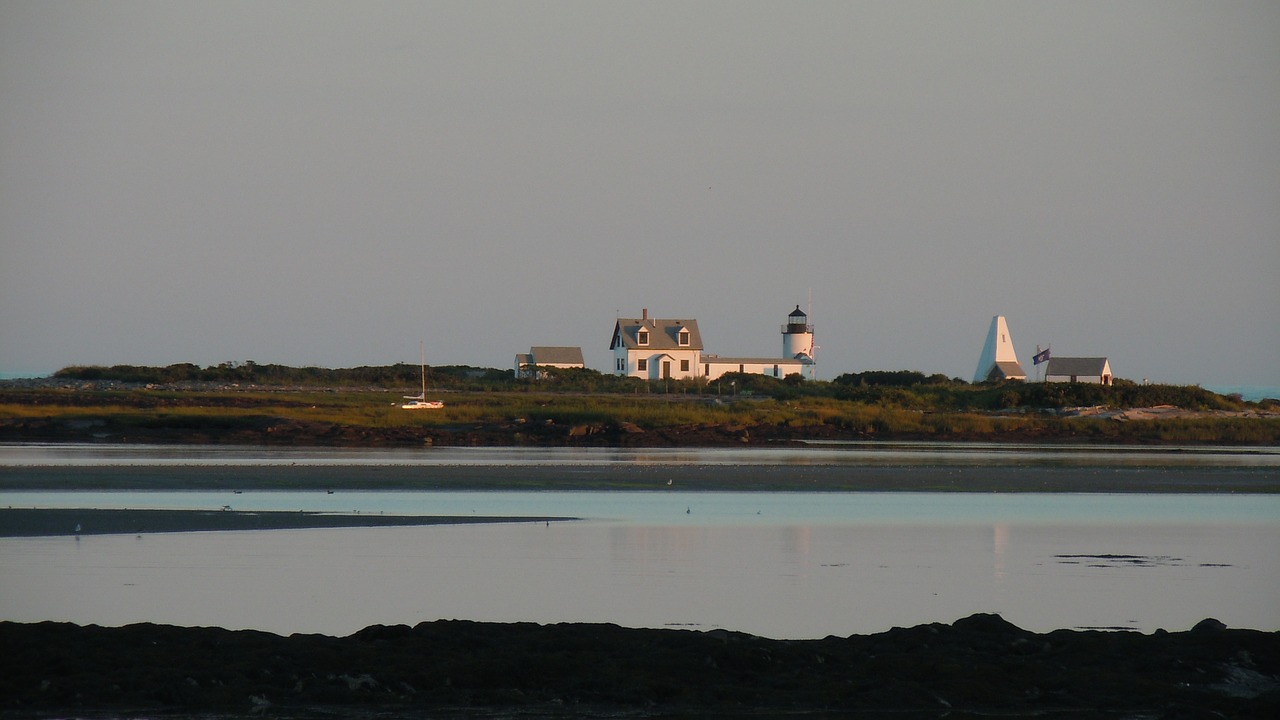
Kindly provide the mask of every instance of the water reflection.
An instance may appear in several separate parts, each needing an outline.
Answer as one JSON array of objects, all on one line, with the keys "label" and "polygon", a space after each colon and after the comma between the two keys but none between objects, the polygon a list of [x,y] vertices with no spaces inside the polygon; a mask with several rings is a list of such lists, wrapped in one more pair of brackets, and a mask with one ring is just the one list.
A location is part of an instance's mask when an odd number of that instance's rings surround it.
[{"label": "water reflection", "polygon": [[997,584],[1004,579],[1006,573],[1004,560],[1009,541],[1010,530],[1008,524],[1001,524],[993,525],[992,534],[993,576]]},{"label": "water reflection", "polygon": [[[715,526],[581,523],[102,536],[0,539],[0,607],[5,619],[21,621],[59,620],[110,625],[151,622],[345,635],[372,623],[410,623],[447,617],[489,621],[606,622],[645,627],[729,628],[775,637],[803,638],[880,631],[896,625],[951,621],[974,612],[998,612],[1014,623],[1040,632],[1065,627],[1186,628],[1211,615],[1233,626],[1280,630],[1280,558],[1278,525],[1206,525],[898,524]],[[1063,563],[1062,556],[1177,556],[1179,563]]]}]

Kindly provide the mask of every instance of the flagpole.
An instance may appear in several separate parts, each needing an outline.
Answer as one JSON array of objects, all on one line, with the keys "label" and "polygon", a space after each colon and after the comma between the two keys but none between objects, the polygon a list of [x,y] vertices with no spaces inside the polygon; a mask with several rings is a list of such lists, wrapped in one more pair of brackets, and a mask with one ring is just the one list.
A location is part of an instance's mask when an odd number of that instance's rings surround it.
[{"label": "flagpole", "polygon": [[1041,382],[1040,368],[1040,364],[1048,362],[1051,356],[1051,344],[1043,350],[1037,344],[1037,351],[1033,359],[1033,364],[1037,370],[1037,382]]}]

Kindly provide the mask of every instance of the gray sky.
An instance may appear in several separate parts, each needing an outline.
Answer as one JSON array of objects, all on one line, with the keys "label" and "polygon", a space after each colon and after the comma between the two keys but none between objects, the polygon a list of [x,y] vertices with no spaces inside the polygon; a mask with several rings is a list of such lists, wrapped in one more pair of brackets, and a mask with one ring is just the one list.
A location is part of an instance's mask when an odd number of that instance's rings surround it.
[{"label": "gray sky", "polygon": [[0,372],[51,371],[69,364],[213,364],[228,360],[342,367],[416,360],[422,338],[431,363],[506,367],[531,345],[582,345],[589,367],[609,370],[608,341],[616,316],[697,317],[708,351],[729,355],[780,355],[780,324],[811,295],[821,377],[874,369],[912,369],[970,378],[993,314],[1004,314],[1024,366],[1039,342],[1060,355],[1107,355],[1119,377],[1183,383],[1280,385],[1280,7],[1272,2],[405,2],[58,2],[0,1]]}]

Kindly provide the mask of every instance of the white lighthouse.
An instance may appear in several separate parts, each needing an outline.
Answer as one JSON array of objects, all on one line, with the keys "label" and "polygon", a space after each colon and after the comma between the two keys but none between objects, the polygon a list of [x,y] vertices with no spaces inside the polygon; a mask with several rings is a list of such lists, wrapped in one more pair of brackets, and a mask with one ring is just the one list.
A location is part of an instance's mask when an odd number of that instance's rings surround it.
[{"label": "white lighthouse", "polygon": [[807,315],[797,306],[788,316],[787,323],[782,327],[783,347],[783,357],[789,359],[803,358],[813,360],[814,342],[813,326],[808,323]]}]

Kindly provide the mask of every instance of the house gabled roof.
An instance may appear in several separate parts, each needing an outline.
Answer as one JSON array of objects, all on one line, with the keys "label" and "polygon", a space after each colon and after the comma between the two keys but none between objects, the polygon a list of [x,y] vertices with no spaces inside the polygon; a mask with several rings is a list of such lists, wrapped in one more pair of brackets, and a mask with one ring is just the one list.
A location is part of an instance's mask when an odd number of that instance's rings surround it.
[{"label": "house gabled roof", "polygon": [[[618,318],[615,327],[610,346],[611,351],[620,345],[628,349],[677,350],[702,350],[703,346],[696,320],[692,319],[622,318]],[[649,332],[648,344],[640,346],[637,335],[642,329]],[[686,346],[679,343],[679,333],[683,330],[689,331],[689,342]]]},{"label": "house gabled roof", "polygon": [[1110,374],[1108,367],[1108,357],[1058,357],[1054,356],[1049,359],[1045,373],[1046,377],[1053,376],[1100,377],[1106,374]]},{"label": "house gabled roof", "polygon": [[583,365],[585,361],[580,347],[557,346],[532,346],[530,352],[531,362],[538,364],[574,364]]}]

